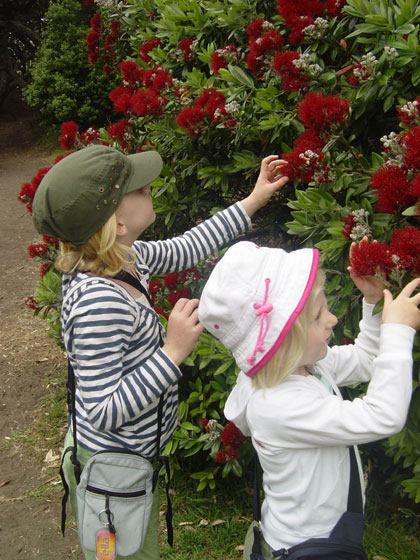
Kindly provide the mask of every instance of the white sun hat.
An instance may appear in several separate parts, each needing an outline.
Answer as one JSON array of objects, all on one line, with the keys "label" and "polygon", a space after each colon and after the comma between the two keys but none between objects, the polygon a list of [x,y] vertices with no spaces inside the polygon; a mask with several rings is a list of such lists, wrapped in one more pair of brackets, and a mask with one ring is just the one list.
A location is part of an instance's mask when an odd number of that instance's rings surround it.
[{"label": "white sun hat", "polygon": [[305,304],[312,288],[319,264],[319,253],[317,249],[300,249],[289,253],[279,248],[260,247],[252,242],[242,241],[229,248],[211,273],[202,293],[198,310],[199,320],[205,328],[231,350],[238,366],[247,375],[252,377],[267,363],[279,348]]}]

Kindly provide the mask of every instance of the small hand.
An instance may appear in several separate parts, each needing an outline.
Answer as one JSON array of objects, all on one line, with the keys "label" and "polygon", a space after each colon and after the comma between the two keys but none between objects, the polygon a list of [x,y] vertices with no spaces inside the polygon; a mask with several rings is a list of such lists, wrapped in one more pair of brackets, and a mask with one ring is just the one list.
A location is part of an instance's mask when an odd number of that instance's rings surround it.
[{"label": "small hand", "polygon": [[[366,276],[357,276],[354,271],[353,267],[349,266],[348,270],[353,281],[357,288],[360,290],[364,297],[366,302],[370,304],[375,304],[382,299],[385,286],[382,280],[378,277],[370,275]],[[357,243],[352,243],[350,249],[350,261],[351,259],[352,253]],[[373,243],[377,243],[377,241],[373,241]],[[364,239],[368,239],[366,237]]]},{"label": "small hand", "polygon": [[166,342],[162,349],[173,361],[176,365],[180,365],[185,358],[189,355],[195,346],[200,335],[203,330],[203,326],[198,322],[198,309],[199,299],[191,299],[181,298],[176,303],[168,319]]},{"label": "small hand", "polygon": [[279,159],[277,155],[270,155],[263,159],[261,163],[260,173],[254,188],[250,195],[242,201],[242,203],[247,213],[250,217],[259,209],[266,204],[273,195],[287,183],[288,177],[281,174],[280,170],[287,162],[284,160]]},{"label": "small hand", "polygon": [[420,278],[416,278],[410,282],[403,288],[398,296],[394,300],[389,290],[384,290],[384,306],[382,314],[382,323],[395,323],[409,326],[417,330],[420,328],[420,311],[418,307],[420,304],[420,292],[413,295],[414,290],[420,286]]}]

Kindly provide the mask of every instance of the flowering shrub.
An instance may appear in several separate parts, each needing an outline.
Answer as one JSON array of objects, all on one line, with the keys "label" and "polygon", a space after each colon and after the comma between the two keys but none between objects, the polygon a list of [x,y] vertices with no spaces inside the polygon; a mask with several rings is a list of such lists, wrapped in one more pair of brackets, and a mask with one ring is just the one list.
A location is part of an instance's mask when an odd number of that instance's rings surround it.
[{"label": "flowering shrub", "polygon": [[[216,210],[244,196],[252,186],[262,157],[273,152],[283,156],[290,180],[285,189],[258,214],[253,235],[267,244],[295,247],[307,243],[319,247],[328,279],[327,294],[332,309],[341,320],[335,331],[336,342],[353,339],[358,329],[360,298],[346,272],[350,242],[357,242],[352,264],[361,272],[380,273],[393,291],[419,272],[420,122],[420,50],[418,40],[419,11],[415,0],[301,0],[238,0],[234,2],[145,0],[113,1],[95,1],[99,16],[94,16],[91,30],[102,36],[90,35],[88,57],[98,52],[94,66],[109,74],[108,64],[119,82],[108,94],[119,117],[97,129],[79,130],[78,124],[64,123],[60,142],[67,151],[92,142],[104,142],[128,153],[153,148],[160,152],[166,164],[153,193],[158,220],[150,235],[161,237],[187,229]],[[180,426],[167,450],[177,457],[208,457],[208,468],[195,474],[201,488],[214,485],[216,473],[240,472],[248,457],[246,444],[229,452],[220,436],[211,441],[209,436],[224,433],[223,406],[237,374],[232,357],[216,340],[204,333],[191,357],[186,362],[186,373],[181,383]],[[420,476],[418,452],[420,444],[420,396],[417,384],[405,430],[381,444],[390,462],[376,466],[382,478],[392,480],[395,492],[405,491],[411,499],[420,500]],[[181,278],[157,279],[151,286],[155,303],[165,318],[177,293],[198,295],[206,274],[200,268],[201,279],[186,284]],[[115,56],[105,60],[107,34],[119,37],[110,41]],[[20,197],[29,206],[33,187],[28,185]],[[416,341],[414,380],[418,384],[418,345]],[[215,428],[206,432],[205,419]]]}]

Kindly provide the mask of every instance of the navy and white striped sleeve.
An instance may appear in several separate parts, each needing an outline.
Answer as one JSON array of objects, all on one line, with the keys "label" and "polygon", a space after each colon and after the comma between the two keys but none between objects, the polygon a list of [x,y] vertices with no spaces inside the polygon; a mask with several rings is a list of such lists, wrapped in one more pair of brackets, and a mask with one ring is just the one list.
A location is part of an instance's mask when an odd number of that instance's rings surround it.
[{"label": "navy and white striped sleeve", "polygon": [[66,327],[67,346],[76,376],[78,391],[90,423],[99,431],[109,431],[117,429],[128,421],[138,418],[143,409],[152,403],[157,403],[162,393],[177,382],[181,375],[180,370],[159,347],[158,324],[154,313],[145,308],[140,313],[140,324],[134,306],[117,292],[102,285],[98,285],[86,289],[71,309]]},{"label": "navy and white striped sleeve", "polygon": [[245,232],[251,227],[251,220],[239,202],[218,213],[182,235],[169,240],[153,242],[136,242],[133,248],[140,252],[142,261],[147,264],[152,275],[165,273],[189,268],[193,266],[232,241],[240,234]]}]

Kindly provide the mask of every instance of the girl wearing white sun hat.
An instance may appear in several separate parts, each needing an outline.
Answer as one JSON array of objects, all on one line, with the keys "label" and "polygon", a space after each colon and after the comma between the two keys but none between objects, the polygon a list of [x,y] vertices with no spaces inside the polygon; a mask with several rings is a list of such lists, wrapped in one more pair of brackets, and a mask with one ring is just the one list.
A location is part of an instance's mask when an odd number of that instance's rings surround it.
[{"label": "girl wearing white sun hat", "polygon": [[[349,267],[350,275],[363,296],[363,316],[358,337],[353,345],[328,347],[329,340],[338,319],[328,310],[324,293],[324,273],[318,268],[319,254],[316,249],[303,249],[288,253],[281,249],[261,247],[249,242],[239,242],[228,250],[214,269],[203,291],[199,306],[199,320],[206,329],[230,349],[241,371],[234,388],[225,405],[225,415],[246,435],[250,435],[263,470],[264,499],[261,516],[262,539],[260,556],[251,555],[254,538],[253,524],[247,534],[243,558],[283,558],[291,547],[312,538],[328,538],[346,510],[349,491],[350,463],[348,447],[375,441],[399,432],[404,427],[412,390],[412,348],[415,331],[420,325],[420,294],[412,292],[420,285],[420,278],[410,282],[394,300],[377,277],[357,277]],[[370,382],[365,396],[349,401],[342,399],[338,387],[359,382]],[[374,305],[384,296],[383,314],[373,314]],[[361,465],[356,448],[359,477],[363,481]]]}]

